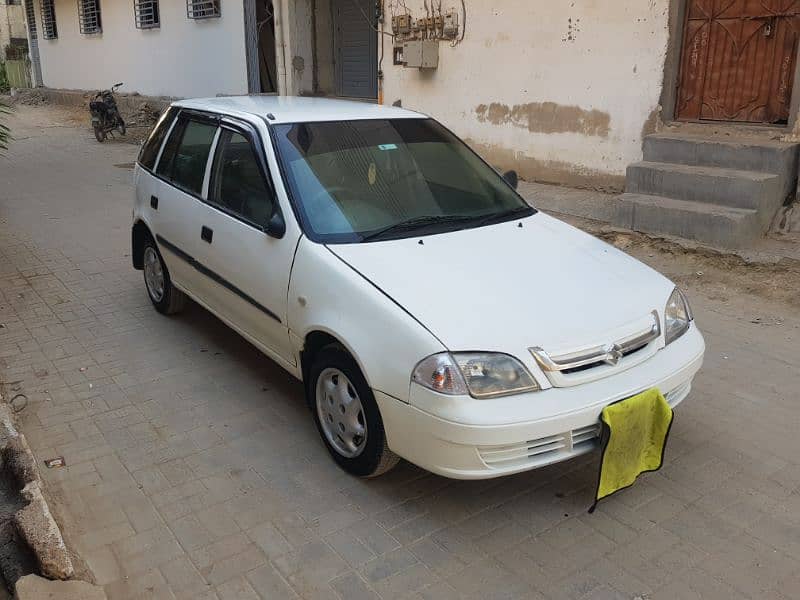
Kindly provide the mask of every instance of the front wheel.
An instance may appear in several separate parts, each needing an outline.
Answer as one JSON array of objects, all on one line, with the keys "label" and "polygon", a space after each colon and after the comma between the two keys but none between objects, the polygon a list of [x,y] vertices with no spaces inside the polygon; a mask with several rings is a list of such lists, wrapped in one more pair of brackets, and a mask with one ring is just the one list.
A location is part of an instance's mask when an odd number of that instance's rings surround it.
[{"label": "front wheel", "polygon": [[143,254],[143,270],[145,285],[151,301],[158,312],[167,315],[178,313],[184,308],[186,301],[186,296],[172,284],[168,270],[153,239],[149,238],[145,243]]},{"label": "front wheel", "polygon": [[105,141],[106,137],[106,133],[103,127],[98,124],[93,125],[94,133],[97,141],[101,143]]},{"label": "front wheel", "polygon": [[373,394],[354,359],[340,346],[333,345],[322,349],[313,360],[306,386],[306,392],[318,430],[328,451],[336,463],[348,473],[361,477],[376,477],[388,471],[398,463],[399,457],[388,448],[381,416]]},{"label": "front wheel", "polygon": [[117,120],[117,129],[121,135],[125,136],[126,134],[126,125],[122,117],[118,117]]}]

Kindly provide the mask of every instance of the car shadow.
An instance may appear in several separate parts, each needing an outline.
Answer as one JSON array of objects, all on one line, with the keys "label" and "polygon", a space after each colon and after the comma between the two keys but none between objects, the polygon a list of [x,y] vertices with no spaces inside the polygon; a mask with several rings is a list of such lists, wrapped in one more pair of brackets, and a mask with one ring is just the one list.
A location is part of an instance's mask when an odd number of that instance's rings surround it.
[{"label": "car shadow", "polygon": [[[343,493],[357,505],[372,512],[386,510],[399,504],[415,506],[410,511],[430,513],[433,506],[448,507],[441,517],[446,523],[488,508],[501,506],[525,516],[528,526],[548,527],[571,516],[586,512],[591,505],[598,471],[597,452],[523,473],[487,480],[463,481],[444,478],[403,461],[392,471],[376,479],[359,479],[343,473],[327,455],[304,399],[302,384],[203,307],[190,301],[185,311],[173,319],[192,340],[197,355],[206,355],[202,361],[214,378],[225,371],[225,377],[217,383],[223,400],[225,392],[235,391],[240,397],[245,396],[251,420],[267,423],[267,427],[227,440],[232,448],[245,448],[244,454],[269,483],[274,483],[284,491],[306,488],[315,491],[335,491]],[[271,438],[277,436],[277,444],[251,439],[260,435]],[[283,430],[277,434],[272,424],[277,422]]]}]

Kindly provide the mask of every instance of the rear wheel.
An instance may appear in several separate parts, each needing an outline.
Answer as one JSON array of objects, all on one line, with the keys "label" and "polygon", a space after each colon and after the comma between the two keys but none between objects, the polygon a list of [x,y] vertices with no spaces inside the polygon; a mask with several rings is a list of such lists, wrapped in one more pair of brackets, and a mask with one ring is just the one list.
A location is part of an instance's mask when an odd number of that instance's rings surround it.
[{"label": "rear wheel", "polygon": [[121,116],[119,117],[118,118],[117,125],[117,129],[121,135],[125,136],[126,134],[126,125],[124,121]]},{"label": "rear wheel", "polygon": [[399,457],[388,448],[381,416],[373,394],[354,359],[341,346],[334,345],[321,349],[313,360],[306,386],[308,400],[319,432],[328,451],[336,463],[347,472],[360,477],[376,477],[388,471],[398,463]]},{"label": "rear wheel", "polygon": [[146,288],[151,301],[158,312],[167,315],[178,313],[185,307],[186,301],[185,294],[173,286],[166,266],[155,243],[152,238],[148,238],[144,245],[143,256],[143,271]]}]

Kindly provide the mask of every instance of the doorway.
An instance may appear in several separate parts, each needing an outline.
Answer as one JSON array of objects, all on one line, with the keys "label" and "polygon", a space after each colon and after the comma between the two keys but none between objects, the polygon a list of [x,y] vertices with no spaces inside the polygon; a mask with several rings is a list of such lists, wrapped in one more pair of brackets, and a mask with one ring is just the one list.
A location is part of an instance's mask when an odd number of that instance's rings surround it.
[{"label": "doorway", "polygon": [[344,97],[371,99],[377,98],[377,17],[375,0],[332,0],[334,39],[335,75],[336,95]]},{"label": "doorway", "polygon": [[789,118],[800,32],[800,0],[687,0],[683,30],[680,70],[675,115],[678,120],[689,121],[703,120],[771,124],[786,124]]}]

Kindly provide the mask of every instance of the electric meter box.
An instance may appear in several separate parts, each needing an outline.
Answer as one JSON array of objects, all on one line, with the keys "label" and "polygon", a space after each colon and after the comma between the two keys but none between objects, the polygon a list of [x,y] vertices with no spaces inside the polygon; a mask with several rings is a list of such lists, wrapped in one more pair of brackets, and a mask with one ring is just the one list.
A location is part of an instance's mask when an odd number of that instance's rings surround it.
[{"label": "electric meter box", "polygon": [[439,43],[437,40],[410,40],[403,43],[403,58],[405,67],[416,68],[434,69],[438,67],[439,55],[438,57]]}]

